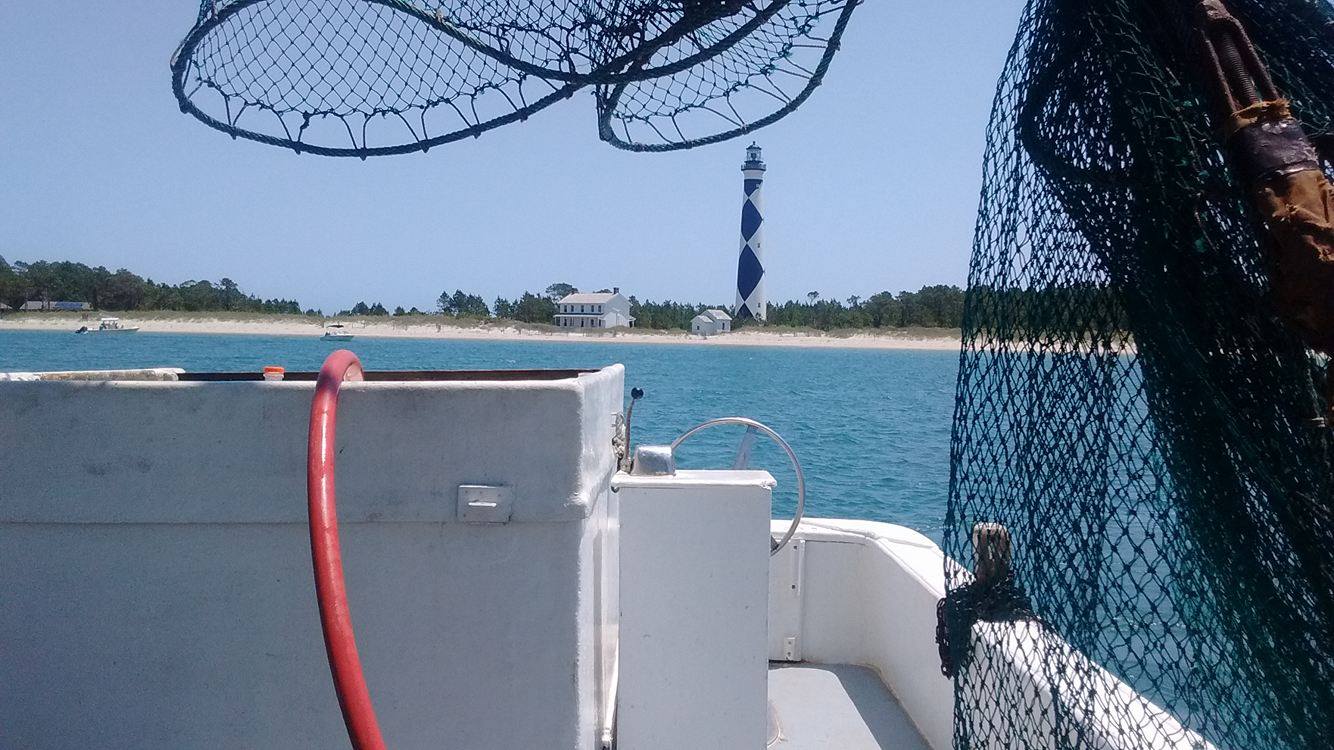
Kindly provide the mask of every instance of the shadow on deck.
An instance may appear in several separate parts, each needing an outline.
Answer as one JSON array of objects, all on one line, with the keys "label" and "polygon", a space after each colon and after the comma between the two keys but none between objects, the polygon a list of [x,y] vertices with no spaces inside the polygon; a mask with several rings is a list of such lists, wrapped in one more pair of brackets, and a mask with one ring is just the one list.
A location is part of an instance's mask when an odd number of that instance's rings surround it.
[{"label": "shadow on deck", "polygon": [[825,750],[829,748],[844,750],[930,750],[904,710],[872,669],[860,666],[804,664],[774,665],[769,670],[768,688],[770,703],[770,736],[768,747],[774,750]]}]

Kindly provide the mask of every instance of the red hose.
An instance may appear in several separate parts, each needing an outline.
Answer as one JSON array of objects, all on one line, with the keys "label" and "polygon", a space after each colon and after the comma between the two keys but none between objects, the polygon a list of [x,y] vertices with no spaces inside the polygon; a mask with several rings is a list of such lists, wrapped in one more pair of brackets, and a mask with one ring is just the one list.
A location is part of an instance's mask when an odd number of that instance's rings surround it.
[{"label": "red hose", "polygon": [[342,566],[335,500],[336,413],[340,386],[344,380],[362,380],[361,364],[354,353],[338,349],[325,360],[318,377],[312,404],[308,440],[308,500],[309,526],[316,591],[325,645],[334,685],[353,750],[384,750],[385,746],[364,676],[355,641]]}]

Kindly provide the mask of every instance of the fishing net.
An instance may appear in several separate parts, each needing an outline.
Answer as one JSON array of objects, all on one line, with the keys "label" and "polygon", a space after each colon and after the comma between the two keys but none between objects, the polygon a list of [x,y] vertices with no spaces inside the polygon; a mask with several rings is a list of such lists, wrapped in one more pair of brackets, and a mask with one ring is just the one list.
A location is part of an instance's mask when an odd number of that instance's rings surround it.
[{"label": "fishing net", "polygon": [[619,147],[641,149],[681,148],[749,133],[795,110],[822,80],[855,0],[683,0],[572,3],[550,0],[203,0],[197,21],[172,58],[173,89],[183,111],[232,136],[324,155],[365,157],[423,150],[522,120],[588,86],[596,87],[601,137]]},{"label": "fishing net", "polygon": [[384,155],[419,150],[471,136],[526,117],[573,93],[578,86],[556,84],[518,72],[435,28],[435,20],[412,5],[355,0],[203,1],[198,21],[172,59],[173,87],[182,110],[233,136],[324,155]]},{"label": "fishing net", "polygon": [[585,83],[646,79],[685,69],[724,51],[785,8],[790,0],[670,0],[666,2],[635,2],[571,3],[566,0],[508,2],[493,0],[460,0],[437,7],[446,23],[441,27],[514,68],[545,78]]},{"label": "fishing net", "polygon": [[[974,572],[950,565],[942,611],[942,655],[955,680],[955,739],[957,748],[1324,748],[1334,746],[1334,433],[1326,423],[1326,358],[1307,349],[1277,312],[1271,296],[1271,270],[1247,193],[1229,171],[1200,77],[1188,3],[1153,0],[1030,0],[995,99],[965,315],[945,549],[955,561],[978,561]],[[1244,25],[1308,133],[1328,134],[1334,124],[1334,12],[1327,0],[1231,0],[1227,5]]]},{"label": "fishing net", "polygon": [[798,107],[820,85],[858,0],[793,0],[724,52],[691,67],[666,75],[598,87],[599,128],[602,139],[620,147],[640,151],[661,151],[689,148],[735,137],[776,121]]}]

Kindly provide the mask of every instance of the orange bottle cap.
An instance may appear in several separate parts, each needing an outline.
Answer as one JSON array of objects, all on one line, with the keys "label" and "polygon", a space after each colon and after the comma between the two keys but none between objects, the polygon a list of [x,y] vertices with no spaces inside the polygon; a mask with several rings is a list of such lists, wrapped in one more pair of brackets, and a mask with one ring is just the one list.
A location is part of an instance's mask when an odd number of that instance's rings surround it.
[{"label": "orange bottle cap", "polygon": [[280,366],[263,366],[263,372],[267,374],[270,373],[285,373],[285,368]]}]

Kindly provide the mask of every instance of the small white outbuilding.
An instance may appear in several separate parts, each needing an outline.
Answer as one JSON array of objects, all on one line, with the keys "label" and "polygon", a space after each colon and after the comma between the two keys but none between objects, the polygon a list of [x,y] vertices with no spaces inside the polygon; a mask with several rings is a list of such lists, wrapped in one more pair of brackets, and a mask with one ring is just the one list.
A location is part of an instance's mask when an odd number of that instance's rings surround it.
[{"label": "small white outbuilding", "polygon": [[691,329],[692,333],[704,336],[709,336],[732,331],[732,319],[730,315],[720,309],[709,309],[692,319]]}]

